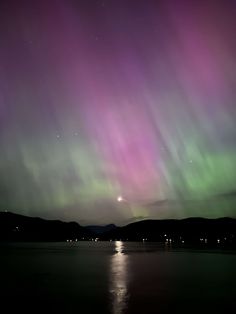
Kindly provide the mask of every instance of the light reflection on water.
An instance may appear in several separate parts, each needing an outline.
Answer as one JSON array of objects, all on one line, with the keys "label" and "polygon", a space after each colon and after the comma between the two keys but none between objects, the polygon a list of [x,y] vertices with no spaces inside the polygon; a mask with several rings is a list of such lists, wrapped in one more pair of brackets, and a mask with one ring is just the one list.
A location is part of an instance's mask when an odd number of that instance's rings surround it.
[{"label": "light reflection on water", "polygon": [[[1,286],[0,290],[1,300],[1,308],[8,308],[8,313],[32,313],[32,304],[37,304],[36,313],[44,313],[46,308],[53,313],[75,313],[80,308],[82,313],[111,313],[116,314],[175,313],[180,312],[184,314],[203,313],[236,313],[236,303],[235,299],[236,291],[236,256],[235,251],[204,251],[189,249],[183,250],[165,249],[154,243],[112,242],[49,243],[24,243],[0,244],[0,270]],[[26,299],[32,300],[27,304]]]},{"label": "light reflection on water", "polygon": [[127,305],[128,298],[127,277],[127,260],[128,256],[123,253],[124,247],[124,245],[122,241],[116,241],[115,244],[115,248],[116,252],[112,257],[111,262],[110,291],[112,299],[112,313],[115,314],[121,314],[126,309]]}]

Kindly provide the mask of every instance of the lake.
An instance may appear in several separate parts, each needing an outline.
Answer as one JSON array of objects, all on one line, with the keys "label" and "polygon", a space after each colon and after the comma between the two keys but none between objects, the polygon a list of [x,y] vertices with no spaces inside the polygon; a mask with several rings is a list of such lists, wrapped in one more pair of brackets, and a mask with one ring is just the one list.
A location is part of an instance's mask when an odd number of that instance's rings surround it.
[{"label": "lake", "polygon": [[14,313],[22,310],[26,313],[41,313],[45,312],[58,313],[97,313],[168,313],[172,312],[191,313],[207,312],[212,313],[221,313],[234,310],[236,313],[236,255],[231,252],[211,251],[203,251],[187,249],[172,249],[171,247],[154,243],[136,243],[115,241],[117,242],[84,242],[62,243],[23,243],[1,244],[0,271],[1,285],[1,308],[6,307],[5,313]]}]

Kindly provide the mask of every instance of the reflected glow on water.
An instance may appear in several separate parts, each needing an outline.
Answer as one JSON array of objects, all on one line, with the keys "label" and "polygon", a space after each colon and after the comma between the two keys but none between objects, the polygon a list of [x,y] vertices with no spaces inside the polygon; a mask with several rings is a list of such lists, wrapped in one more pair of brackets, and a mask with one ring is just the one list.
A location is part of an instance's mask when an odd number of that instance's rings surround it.
[{"label": "reflected glow on water", "polygon": [[124,245],[122,241],[116,241],[115,243],[115,247],[116,253],[112,256],[111,263],[111,272],[110,287],[110,291],[112,299],[112,313],[114,314],[118,314],[123,313],[123,312],[126,308],[128,299],[127,278],[127,260],[128,256],[123,253]]}]

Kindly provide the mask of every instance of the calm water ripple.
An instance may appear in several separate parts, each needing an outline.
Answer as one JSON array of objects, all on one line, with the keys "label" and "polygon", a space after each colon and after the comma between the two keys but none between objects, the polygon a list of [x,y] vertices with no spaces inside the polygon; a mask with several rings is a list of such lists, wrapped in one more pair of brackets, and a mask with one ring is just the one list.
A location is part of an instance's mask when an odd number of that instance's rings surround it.
[{"label": "calm water ripple", "polygon": [[231,252],[186,250],[179,250],[170,248],[152,243],[133,243],[117,241],[113,242],[44,243],[24,243],[0,245],[1,258],[0,262],[1,294],[1,306],[7,306],[7,313],[23,311],[29,313],[41,313],[47,311],[62,313],[104,313],[118,314],[125,313],[129,314],[144,313],[167,313],[179,311],[183,313],[199,313],[200,311],[212,313],[224,313],[231,310],[236,311],[236,255]]}]

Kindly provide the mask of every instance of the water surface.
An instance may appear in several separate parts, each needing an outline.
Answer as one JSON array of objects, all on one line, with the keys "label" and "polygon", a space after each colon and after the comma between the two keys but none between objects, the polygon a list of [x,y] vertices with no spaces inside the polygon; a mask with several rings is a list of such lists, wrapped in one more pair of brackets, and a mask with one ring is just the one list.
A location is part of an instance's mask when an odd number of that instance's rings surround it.
[{"label": "water surface", "polygon": [[231,310],[236,310],[236,255],[229,252],[188,250],[179,250],[152,243],[133,243],[116,241],[118,242],[88,242],[66,243],[24,243],[1,245],[0,275],[1,281],[1,304],[7,307],[9,313],[22,310],[31,313],[41,313],[48,311],[54,313],[125,313],[165,313],[174,312],[191,313],[208,312],[221,313]]}]

